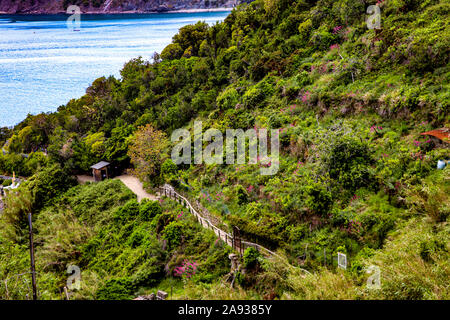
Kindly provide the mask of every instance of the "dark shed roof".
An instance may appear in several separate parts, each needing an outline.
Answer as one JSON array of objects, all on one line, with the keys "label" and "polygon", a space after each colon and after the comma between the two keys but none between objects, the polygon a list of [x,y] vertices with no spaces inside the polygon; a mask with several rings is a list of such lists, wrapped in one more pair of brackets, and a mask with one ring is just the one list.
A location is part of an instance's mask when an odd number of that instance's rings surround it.
[{"label": "dark shed roof", "polygon": [[91,165],[91,169],[99,170],[104,168],[110,165],[111,164],[105,161],[102,161],[98,163],[92,166]]}]

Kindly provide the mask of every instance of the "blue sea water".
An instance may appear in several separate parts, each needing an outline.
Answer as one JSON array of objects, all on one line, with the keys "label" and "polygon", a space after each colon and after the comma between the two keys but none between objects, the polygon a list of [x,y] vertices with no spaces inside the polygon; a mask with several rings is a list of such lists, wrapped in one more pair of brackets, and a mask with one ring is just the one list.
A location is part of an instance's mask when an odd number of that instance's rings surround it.
[{"label": "blue sea water", "polygon": [[225,19],[229,11],[217,12],[148,14],[99,15],[81,15],[80,28],[74,31],[73,25],[68,29],[66,15],[38,15],[34,16],[0,15],[0,127],[15,125],[24,119],[29,113],[33,114],[56,111],[59,106],[67,103],[70,99],[82,96],[89,85],[98,77],[113,75],[119,78],[121,69],[126,61],[139,56],[149,61],[154,52],[161,52],[164,47],[170,43],[172,38],[182,26],[202,21],[212,24]]}]

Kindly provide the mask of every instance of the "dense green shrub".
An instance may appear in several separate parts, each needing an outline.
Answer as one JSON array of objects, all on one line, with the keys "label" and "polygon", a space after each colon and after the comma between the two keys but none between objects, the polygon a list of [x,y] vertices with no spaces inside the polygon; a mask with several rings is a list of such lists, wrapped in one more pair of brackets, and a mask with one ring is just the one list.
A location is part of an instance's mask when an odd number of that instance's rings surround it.
[{"label": "dense green shrub", "polygon": [[139,215],[140,211],[139,203],[134,199],[128,201],[125,205],[117,209],[114,214],[114,219],[118,222],[123,223],[135,218]]},{"label": "dense green shrub", "polygon": [[235,188],[235,192],[238,206],[239,205],[247,204],[249,196],[247,191],[242,185],[237,185]]},{"label": "dense green shrub", "polygon": [[38,209],[42,208],[45,205],[52,199],[58,196],[76,184],[76,180],[71,176],[57,164],[55,164],[50,166],[43,168],[30,178],[27,182],[27,187],[30,191],[33,197],[33,208]]},{"label": "dense green shrub", "polygon": [[368,144],[355,137],[348,135],[344,135],[331,141],[327,147],[329,148],[322,157],[326,168],[331,178],[335,179],[337,183],[341,185],[345,188],[353,191],[359,188],[370,185],[371,181],[371,176],[368,168],[373,162]]},{"label": "dense green shrub", "polygon": [[243,102],[244,106],[248,109],[252,109],[256,108],[261,107],[261,104],[265,97],[264,93],[261,89],[256,87],[253,87],[248,90],[247,90],[243,96]]},{"label": "dense green shrub", "polygon": [[128,278],[119,278],[117,279],[113,279],[106,281],[104,285],[97,290],[96,295],[96,299],[103,300],[130,300],[135,289],[134,285],[132,280]]},{"label": "dense green shrub", "polygon": [[329,210],[333,204],[331,194],[324,185],[319,183],[315,183],[305,187],[305,192],[306,198],[305,203],[307,206],[313,213],[321,215],[327,215]]},{"label": "dense green shrub", "polygon": [[255,267],[259,262],[258,263],[258,258],[262,256],[261,255],[255,248],[251,247],[249,247],[244,251],[243,258],[243,263],[244,267],[250,269]]},{"label": "dense green shrub", "polygon": [[162,209],[160,204],[156,201],[150,201],[152,200],[143,199],[139,207],[139,215],[142,221],[151,221],[153,217],[162,213]]},{"label": "dense green shrub", "polygon": [[161,167],[161,173],[164,179],[164,181],[173,184],[176,180],[177,182],[177,165],[170,159],[166,159],[163,163]]},{"label": "dense green shrub", "polygon": [[219,95],[217,98],[217,106],[222,110],[230,109],[235,107],[239,100],[239,95],[236,90],[235,88],[231,88],[229,87],[221,93]]},{"label": "dense green shrub", "polygon": [[183,48],[177,43],[174,43],[170,44],[166,47],[164,49],[161,53],[161,58],[163,59],[167,59],[172,60],[181,58],[181,57],[183,53]]},{"label": "dense green shrub", "polygon": [[182,223],[178,221],[172,221],[164,228],[163,233],[164,238],[168,241],[169,246],[172,248],[180,244],[181,243],[183,231],[182,232],[183,227],[183,223]]},{"label": "dense green shrub", "polygon": [[179,31],[173,38],[174,44],[178,44],[185,53],[189,50],[190,54],[196,56],[198,53],[201,45],[207,34],[208,26],[205,22],[199,22],[194,25],[189,25],[182,27]]},{"label": "dense green shrub", "polygon": [[355,276],[359,276],[363,274],[367,266],[364,263],[364,261],[371,257],[375,254],[375,250],[371,248],[367,247],[364,247],[363,249],[359,251],[357,255],[352,259],[351,264],[350,270]]},{"label": "dense green shrub", "polygon": [[419,245],[420,250],[419,252],[420,256],[423,260],[427,262],[431,262],[433,261],[432,257],[433,253],[440,251],[444,251],[446,250],[445,245],[442,241],[436,239],[432,239],[432,240],[425,241],[421,241]]},{"label": "dense green shrub", "polygon": [[138,287],[143,286],[153,286],[159,283],[165,274],[164,269],[162,264],[156,261],[150,260],[140,267],[133,277],[133,282],[134,286]]}]

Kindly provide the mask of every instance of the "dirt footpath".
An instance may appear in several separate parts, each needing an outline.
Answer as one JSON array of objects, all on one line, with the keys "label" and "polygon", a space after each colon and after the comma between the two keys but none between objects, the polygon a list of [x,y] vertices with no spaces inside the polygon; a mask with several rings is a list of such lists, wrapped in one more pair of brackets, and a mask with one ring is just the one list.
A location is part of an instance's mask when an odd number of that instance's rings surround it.
[{"label": "dirt footpath", "polygon": [[[114,178],[119,180],[123,182],[131,191],[137,195],[137,199],[139,202],[143,199],[158,200],[158,199],[155,195],[151,194],[148,193],[144,190],[143,185],[139,180],[139,179],[133,176],[129,175],[122,175]],[[88,182],[94,182],[94,180],[92,176],[82,175],[78,175],[77,178],[78,182],[81,184]]]},{"label": "dirt footpath", "polygon": [[139,203],[142,199],[158,200],[158,199],[155,195],[151,194],[148,193],[144,190],[143,185],[139,180],[139,179],[133,176],[129,175],[122,175],[114,178],[114,179],[118,179],[122,181],[131,191],[137,195],[137,199]]},{"label": "dirt footpath", "polygon": [[92,176],[84,175],[77,175],[76,177],[79,184],[83,184],[87,182],[94,182],[94,178]]}]

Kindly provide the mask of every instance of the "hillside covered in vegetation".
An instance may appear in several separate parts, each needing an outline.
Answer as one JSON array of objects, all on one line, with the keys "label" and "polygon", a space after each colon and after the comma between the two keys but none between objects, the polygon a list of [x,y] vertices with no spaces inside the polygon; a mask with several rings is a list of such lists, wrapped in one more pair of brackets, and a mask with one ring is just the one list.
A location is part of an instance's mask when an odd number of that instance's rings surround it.
[{"label": "hillside covered in vegetation", "polygon": [[[448,142],[439,143],[419,133],[449,126],[449,0],[320,1],[258,0],[235,8],[223,22],[210,26],[202,22],[182,28],[163,52],[154,54],[151,62],[136,57],[121,69],[121,79],[99,77],[86,91],[86,95],[61,106],[56,113],[31,115],[13,129],[0,129],[0,143],[6,151],[0,157],[0,172],[30,177],[7,200],[7,207],[0,217],[0,280],[28,270],[26,212],[33,211],[36,227],[38,282],[43,298],[59,298],[65,284],[67,263],[80,266],[83,275],[82,288],[74,293],[74,298],[126,299],[158,288],[174,292],[171,298],[364,299],[449,299],[449,256],[449,165],[438,171],[436,161],[450,159]],[[203,131],[213,127],[219,130],[259,128],[280,129],[280,170],[274,175],[261,175],[259,164],[174,164],[170,158],[173,143],[169,140],[174,129],[186,128],[193,134],[194,121],[203,121]],[[247,250],[233,288],[229,282],[231,249],[197,224],[181,206],[165,198],[158,202],[137,202],[134,196],[117,180],[78,186],[70,176],[89,172],[90,166],[103,159],[120,169],[132,168],[150,191],[167,182],[201,202],[212,215],[230,226],[238,226],[244,239],[264,245],[284,257],[266,259],[254,250]],[[377,4],[381,13],[380,29],[368,28],[366,9]],[[380,289],[367,288],[368,270],[380,269]],[[6,291],[0,284],[0,296],[23,298],[23,289]],[[337,268],[336,253],[345,253],[349,262],[346,270]],[[194,271],[180,275],[189,266]]]}]

